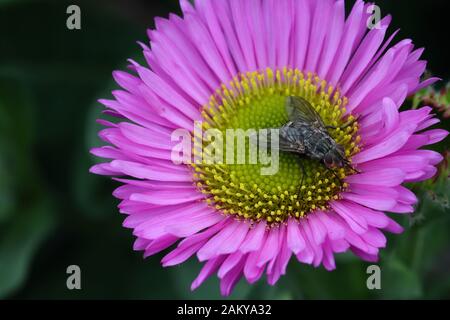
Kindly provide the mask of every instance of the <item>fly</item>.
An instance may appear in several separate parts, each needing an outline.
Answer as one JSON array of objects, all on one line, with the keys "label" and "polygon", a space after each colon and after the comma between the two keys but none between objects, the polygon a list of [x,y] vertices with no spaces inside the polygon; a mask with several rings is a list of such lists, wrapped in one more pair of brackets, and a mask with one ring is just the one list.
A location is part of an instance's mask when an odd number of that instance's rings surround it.
[{"label": "fly", "polygon": [[[289,121],[279,129],[279,150],[304,156],[321,162],[340,180],[334,170],[336,168],[348,168],[355,172],[358,171],[351,166],[350,161],[346,158],[344,147],[336,142],[331,136],[328,131],[330,129],[337,129],[337,127],[329,126],[325,125],[321,117],[309,102],[300,97],[289,96],[286,100],[286,109]],[[354,124],[356,119],[348,122],[339,128],[344,129]],[[302,185],[305,172],[303,165],[301,164],[303,174],[300,186]]]}]

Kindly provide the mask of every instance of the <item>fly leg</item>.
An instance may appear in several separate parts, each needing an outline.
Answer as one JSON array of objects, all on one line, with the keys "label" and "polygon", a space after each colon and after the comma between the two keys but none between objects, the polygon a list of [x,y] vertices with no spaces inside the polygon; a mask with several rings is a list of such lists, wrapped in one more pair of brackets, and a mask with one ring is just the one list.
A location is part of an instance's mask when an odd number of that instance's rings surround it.
[{"label": "fly leg", "polygon": [[354,168],[348,160],[346,160],[345,163],[345,167],[349,169],[354,173],[352,174],[360,174],[361,172],[357,169]]},{"label": "fly leg", "polygon": [[297,192],[299,195],[300,198],[302,195],[302,188],[306,173],[303,163],[302,158],[300,157],[298,157],[300,166],[302,171],[302,175],[301,179]]},{"label": "fly leg", "polygon": [[333,169],[329,168],[327,169],[330,170],[334,176],[337,180],[340,186],[341,191],[343,189],[343,185],[341,179],[338,175]]}]

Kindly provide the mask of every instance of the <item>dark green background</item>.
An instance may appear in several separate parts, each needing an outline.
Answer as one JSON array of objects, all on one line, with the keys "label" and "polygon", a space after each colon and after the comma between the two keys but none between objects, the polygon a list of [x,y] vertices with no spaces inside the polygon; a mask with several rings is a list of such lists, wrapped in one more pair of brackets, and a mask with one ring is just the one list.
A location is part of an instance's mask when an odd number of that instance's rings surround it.
[{"label": "dark green background", "polygon": [[[96,160],[88,154],[89,148],[98,144],[96,118],[100,116],[101,106],[95,101],[101,97],[110,97],[109,91],[115,87],[111,75],[112,70],[125,68],[127,57],[141,57],[136,40],[146,41],[145,29],[153,25],[153,16],[167,16],[169,12],[180,12],[176,1],[40,1],[0,0],[0,298],[40,299],[45,298],[219,298],[218,282],[213,278],[192,294],[188,287],[201,266],[193,260],[178,267],[164,269],[159,265],[160,255],[144,260],[141,253],[133,252],[131,231],[121,227],[123,217],[116,210],[117,201],[110,195],[116,184],[105,178],[89,174],[88,169]],[[445,178],[438,185],[424,184],[412,186],[423,201],[414,218],[403,217],[398,220],[408,229],[403,235],[390,237],[388,247],[382,254],[382,291],[369,291],[366,287],[366,264],[348,254],[338,256],[336,272],[330,272],[299,264],[293,258],[286,276],[273,288],[262,282],[250,287],[243,280],[236,288],[231,298],[275,298],[279,299],[324,298],[450,298],[450,213],[448,207],[448,183]],[[445,47],[449,40],[447,1],[428,1],[378,1],[384,13],[390,12],[394,15],[393,28],[403,28],[398,38],[411,37],[418,47],[426,46],[425,58],[429,60],[429,68],[435,75],[450,80],[449,53]],[[82,31],[69,31],[66,27],[66,9],[69,4],[79,4],[82,12]],[[73,263],[82,268],[82,291],[66,290],[66,268]],[[439,146],[440,150],[449,147],[444,143]]]}]

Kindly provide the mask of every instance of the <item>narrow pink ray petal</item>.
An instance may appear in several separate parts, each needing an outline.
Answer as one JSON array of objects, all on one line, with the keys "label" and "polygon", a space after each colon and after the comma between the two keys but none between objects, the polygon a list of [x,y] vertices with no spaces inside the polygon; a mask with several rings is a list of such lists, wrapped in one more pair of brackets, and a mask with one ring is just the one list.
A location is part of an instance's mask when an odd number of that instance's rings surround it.
[{"label": "narrow pink ray petal", "polygon": [[365,172],[364,173],[352,175],[346,178],[346,181],[350,183],[356,183],[366,185],[384,186],[389,187],[396,186],[402,183],[405,177],[404,172],[400,169],[380,169],[382,170]]},{"label": "narrow pink ray petal", "polygon": [[198,276],[193,282],[191,285],[191,289],[192,291],[196,289],[208,278],[217,271],[221,264],[225,258],[225,256],[221,256],[214,258],[207,261],[204,266],[201,270]]}]

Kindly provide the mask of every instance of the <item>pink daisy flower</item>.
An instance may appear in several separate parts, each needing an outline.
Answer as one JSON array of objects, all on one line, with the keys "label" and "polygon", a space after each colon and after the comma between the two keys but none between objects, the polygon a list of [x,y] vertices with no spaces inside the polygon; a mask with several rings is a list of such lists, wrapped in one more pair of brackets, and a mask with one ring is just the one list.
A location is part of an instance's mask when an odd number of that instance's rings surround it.
[{"label": "pink daisy flower", "polygon": [[[404,214],[413,212],[417,197],[401,184],[426,180],[436,175],[436,166],[442,159],[441,154],[419,148],[441,141],[449,134],[443,130],[425,130],[438,122],[428,106],[417,110],[398,111],[406,97],[435,82],[435,78],[419,82],[427,63],[419,59],[424,49],[415,49],[410,39],[392,45],[394,35],[385,37],[392,17],[383,18],[376,29],[367,28],[369,4],[357,0],[346,18],[343,0],[220,0],[197,0],[193,6],[187,0],[180,0],[184,18],[171,14],[168,19],[156,18],[156,30],[149,30],[150,45],[141,43],[147,67],[130,60],[130,73],[115,70],[113,77],[123,89],[112,92],[114,100],[99,100],[106,108],[105,113],[116,117],[118,121],[99,120],[106,128],[98,134],[109,145],[91,150],[94,155],[111,160],[92,167],[91,172],[115,177],[122,185],[113,194],[120,199],[120,212],[127,215],[124,224],[137,238],[133,249],[145,251],[145,257],[173,248],[161,261],[164,267],[180,264],[195,255],[204,266],[190,288],[195,289],[214,273],[219,277],[221,293],[228,296],[237,282],[243,277],[251,284],[265,275],[272,286],[283,275],[292,256],[300,262],[332,270],[336,267],[334,255],[350,250],[364,261],[376,262],[380,249],[387,245],[383,232],[401,233],[403,228],[384,212]],[[345,150],[346,156],[358,173],[347,168],[339,168],[333,173],[318,161],[303,158],[304,178],[297,156],[281,152],[278,172],[272,176],[259,175],[260,164],[177,164],[173,162],[172,132],[180,127],[194,133],[194,121],[203,121],[203,128],[229,129],[278,128],[287,121],[284,105],[287,96],[301,97],[310,102],[326,125],[340,127],[350,119],[358,119],[345,129],[330,130],[330,134]]]}]

